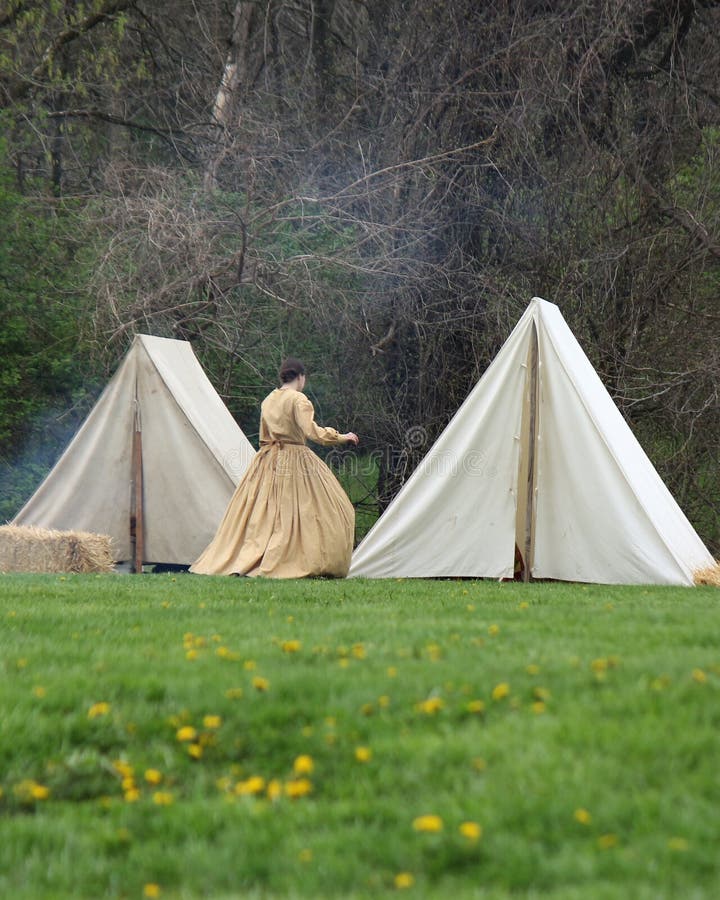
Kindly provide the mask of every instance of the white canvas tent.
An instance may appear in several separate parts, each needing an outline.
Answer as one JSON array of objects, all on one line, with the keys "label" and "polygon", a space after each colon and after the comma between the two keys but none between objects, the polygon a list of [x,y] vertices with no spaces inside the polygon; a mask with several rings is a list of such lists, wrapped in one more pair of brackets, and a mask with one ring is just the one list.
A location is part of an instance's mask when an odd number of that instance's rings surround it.
[{"label": "white canvas tent", "polygon": [[693,585],[693,572],[715,562],[661,480],[563,318],[557,306],[535,297],[501,350],[435,444],[354,553],[349,575],[369,577],[513,577],[516,545],[523,557],[527,577],[598,583]]},{"label": "white canvas tent", "polygon": [[152,563],[191,564],[212,538],[236,486],[256,453],[212,386],[188,342],[138,334],[125,359],[59,461],[13,521],[16,525],[34,525],[50,529],[87,531],[111,535],[115,560]]}]

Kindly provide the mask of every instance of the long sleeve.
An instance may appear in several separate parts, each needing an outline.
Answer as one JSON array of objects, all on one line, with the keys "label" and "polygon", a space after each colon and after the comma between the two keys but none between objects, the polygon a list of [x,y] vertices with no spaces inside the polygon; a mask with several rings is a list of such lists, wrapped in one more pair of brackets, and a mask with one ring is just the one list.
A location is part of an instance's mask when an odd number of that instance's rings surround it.
[{"label": "long sleeve", "polygon": [[314,420],[314,409],[310,400],[300,393],[295,404],[295,415],[296,421],[306,439],[325,445],[342,444],[346,442],[335,428],[318,426]]}]

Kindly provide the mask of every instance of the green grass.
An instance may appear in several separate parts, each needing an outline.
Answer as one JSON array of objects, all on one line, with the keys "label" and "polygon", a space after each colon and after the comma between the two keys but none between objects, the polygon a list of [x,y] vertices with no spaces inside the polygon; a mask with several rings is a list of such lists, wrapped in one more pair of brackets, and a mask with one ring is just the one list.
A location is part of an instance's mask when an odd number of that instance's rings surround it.
[{"label": "green grass", "polygon": [[[0,896],[19,900],[142,897],[146,884],[159,884],[162,898],[354,898],[399,895],[446,898],[646,898],[714,898],[720,895],[720,738],[720,593],[716,590],[442,581],[259,582],[251,579],[150,576],[0,576]],[[292,783],[294,761],[303,754],[313,758],[312,794],[296,799],[237,794],[251,776]],[[176,732],[185,724],[197,728],[203,756],[194,761]],[[116,763],[131,767],[139,798],[128,802]],[[442,818],[442,832],[416,832],[412,821],[428,813]],[[473,842],[458,831],[462,822],[479,823],[483,837]],[[394,880],[401,871],[412,874],[413,886],[398,890]],[[162,784],[153,787],[143,779],[148,768],[162,772]],[[51,790],[48,799],[32,799],[30,782]],[[171,806],[153,802],[157,791],[173,795]],[[355,759],[358,746],[371,749],[369,762]],[[499,684],[508,684],[508,696],[492,699]],[[202,723],[206,715],[221,716],[220,727]],[[252,686],[258,675],[270,683],[264,692]],[[468,703],[481,700],[486,711],[469,711]],[[582,808],[590,814],[583,824],[574,815]]]}]

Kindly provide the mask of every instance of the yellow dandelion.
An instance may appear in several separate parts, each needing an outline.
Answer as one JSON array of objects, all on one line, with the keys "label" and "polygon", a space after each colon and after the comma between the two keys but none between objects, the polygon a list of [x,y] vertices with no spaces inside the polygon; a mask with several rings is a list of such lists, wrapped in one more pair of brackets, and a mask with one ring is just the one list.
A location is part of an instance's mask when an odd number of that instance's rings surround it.
[{"label": "yellow dandelion", "polygon": [[274,801],[280,798],[283,792],[283,787],[281,781],[278,779],[273,779],[267,783],[266,794],[269,800]]},{"label": "yellow dandelion", "polygon": [[482,835],[482,827],[477,823],[473,821],[467,821],[460,824],[459,831],[462,836],[471,841],[476,841],[480,839]]},{"label": "yellow dandelion", "polygon": [[533,690],[533,692],[535,699],[544,701],[548,700],[551,696],[550,690],[544,687],[536,686]]},{"label": "yellow dandelion", "polygon": [[523,610],[527,610],[529,608],[529,604],[527,601],[523,601],[519,603],[519,609]]},{"label": "yellow dandelion", "polygon": [[136,788],[135,778],[131,775],[122,777],[121,786],[124,791],[130,790]]},{"label": "yellow dandelion", "polygon": [[668,849],[679,852],[684,852],[688,850],[689,846],[688,842],[685,838],[674,836],[669,838],[667,843]]},{"label": "yellow dandelion", "polygon": [[146,770],[144,774],[144,778],[148,784],[155,785],[160,784],[163,778],[162,774],[159,770],[151,768]]},{"label": "yellow dandelion", "polygon": [[491,624],[488,628],[488,634],[491,636],[497,636],[500,632],[500,627],[496,624]]},{"label": "yellow dandelion", "polygon": [[154,804],[162,806],[168,806],[172,804],[174,800],[173,795],[169,792],[161,791],[153,793],[152,800]]},{"label": "yellow dandelion", "polygon": [[191,758],[198,760],[202,757],[203,753],[203,748],[202,744],[195,742],[188,744],[188,753]]},{"label": "yellow dandelion", "polygon": [[33,783],[30,790],[30,795],[33,800],[41,801],[46,800],[50,797],[51,792],[49,788],[43,785],[37,783]]},{"label": "yellow dandelion", "polygon": [[501,682],[494,687],[492,693],[492,700],[499,701],[507,697],[510,693],[510,688],[509,684],[505,682]]},{"label": "yellow dandelion", "polygon": [[190,649],[186,651],[185,657],[189,661],[195,661],[198,657],[198,651],[195,649]]},{"label": "yellow dandelion", "polygon": [[176,735],[177,741],[184,742],[194,741],[197,737],[197,730],[192,726],[187,725],[182,727],[177,730]]},{"label": "yellow dandelion", "polygon": [[300,640],[294,639],[290,640],[286,640],[282,641],[281,645],[281,649],[286,653],[290,654],[299,652],[302,646]]},{"label": "yellow dandelion", "polygon": [[147,898],[158,898],[161,894],[161,890],[160,886],[156,883],[145,883],[143,890],[143,896]]},{"label": "yellow dandelion", "polygon": [[203,727],[209,729],[217,729],[221,727],[222,721],[221,716],[217,715],[205,715],[203,719]]},{"label": "yellow dandelion", "polygon": [[352,647],[351,651],[354,658],[361,660],[366,658],[366,649],[362,643],[355,643]]},{"label": "yellow dandelion", "polygon": [[412,887],[415,880],[413,875],[409,872],[404,871],[395,875],[394,880],[394,887],[399,890],[408,889]]},{"label": "yellow dandelion", "polygon": [[466,706],[467,711],[474,714],[482,714],[485,710],[485,702],[480,699],[474,699],[476,700],[469,701]]},{"label": "yellow dandelion", "polygon": [[532,663],[526,666],[526,672],[532,676],[539,674],[540,670],[540,666],[536,664]]},{"label": "yellow dandelion", "polygon": [[707,683],[708,677],[705,671],[699,668],[694,668],[692,671],[692,677],[694,681],[700,684]]},{"label": "yellow dandelion", "polygon": [[88,718],[91,719],[107,715],[110,710],[110,704],[106,702],[99,702],[91,705],[88,711]]},{"label": "yellow dandelion", "polygon": [[416,709],[421,712],[427,715],[433,715],[439,712],[444,706],[444,701],[439,697],[431,697],[416,704]]},{"label": "yellow dandelion", "polygon": [[338,666],[342,668],[348,668],[350,664],[350,660],[345,657],[343,657],[338,660]]},{"label": "yellow dandelion", "polygon": [[397,677],[398,671],[396,667],[395,666],[391,666],[387,668],[386,673],[388,677],[393,678]]},{"label": "yellow dandelion", "polygon": [[415,831],[422,832],[436,833],[442,831],[443,827],[443,821],[438,815],[432,814],[427,814],[417,817],[413,821],[412,826]]},{"label": "yellow dandelion", "polygon": [[238,699],[242,698],[243,694],[243,689],[239,687],[230,688],[225,691],[225,697],[229,699]]},{"label": "yellow dandelion", "polygon": [[255,670],[257,666],[256,661],[249,659],[244,662],[243,667],[245,670],[250,671]]},{"label": "yellow dandelion", "polygon": [[590,813],[587,809],[583,808],[577,808],[573,814],[574,819],[579,823],[583,825],[588,825],[591,821],[592,817]]},{"label": "yellow dandelion", "polygon": [[305,863],[312,861],[313,855],[312,850],[308,848],[304,848],[299,852],[298,857],[299,861]]},{"label": "yellow dandelion", "polygon": [[268,690],[270,686],[270,682],[267,678],[260,676],[255,676],[252,680],[252,685],[256,690],[260,692],[264,692]]},{"label": "yellow dandelion", "polygon": [[306,777],[289,781],[285,785],[285,791],[287,796],[291,799],[297,799],[306,796],[312,792],[312,784]]},{"label": "yellow dandelion", "polygon": [[301,734],[305,737],[311,737],[314,732],[314,727],[311,725],[305,725],[301,730]]},{"label": "yellow dandelion", "polygon": [[597,844],[600,849],[605,850],[616,847],[618,843],[618,836],[612,833],[608,833],[600,836],[597,840]]},{"label": "yellow dandelion", "polygon": [[536,701],[531,704],[531,709],[533,713],[538,715],[545,713],[546,709],[546,704],[542,701]]},{"label": "yellow dandelion", "polygon": [[300,755],[295,760],[293,764],[293,772],[297,775],[307,775],[312,773],[314,769],[314,762],[311,756],[307,755]]},{"label": "yellow dandelion", "polygon": [[607,658],[596,658],[590,664],[592,671],[598,674],[604,673],[608,669],[609,665]]},{"label": "yellow dandelion", "polygon": [[435,643],[431,643],[426,646],[426,650],[428,654],[429,659],[434,662],[438,661],[442,655],[442,649],[439,645]]},{"label": "yellow dandelion", "polygon": [[124,791],[124,800],[128,803],[133,803],[138,801],[140,797],[140,792],[136,788],[132,788]]},{"label": "yellow dandelion", "polygon": [[264,776],[254,775],[243,781],[237,783],[235,787],[235,793],[240,796],[253,795],[259,794],[265,791],[266,783]]},{"label": "yellow dandelion", "polygon": [[480,757],[473,757],[472,764],[473,768],[477,771],[484,771],[487,767],[487,762],[484,758]]},{"label": "yellow dandelion", "polygon": [[33,687],[33,694],[36,698],[41,699],[46,696],[46,690],[43,686],[37,685]]},{"label": "yellow dandelion", "polygon": [[390,697],[386,695],[381,695],[378,699],[378,706],[383,709],[389,708],[390,704]]},{"label": "yellow dandelion", "polygon": [[374,714],[374,708],[373,704],[368,702],[363,705],[360,710],[362,715],[366,716],[370,716]]},{"label": "yellow dandelion", "polygon": [[117,774],[121,775],[123,777],[132,777],[134,773],[133,767],[123,760],[114,760],[112,765]]},{"label": "yellow dandelion", "polygon": [[354,753],[356,761],[361,763],[365,763],[370,761],[372,757],[372,750],[368,747],[360,746],[356,747]]}]

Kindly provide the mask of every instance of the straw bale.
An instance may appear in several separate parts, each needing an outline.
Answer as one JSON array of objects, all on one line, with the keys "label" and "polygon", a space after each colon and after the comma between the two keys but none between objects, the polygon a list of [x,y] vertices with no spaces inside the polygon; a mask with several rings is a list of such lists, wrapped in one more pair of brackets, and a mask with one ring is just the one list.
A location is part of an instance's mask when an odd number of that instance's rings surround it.
[{"label": "straw bale", "polygon": [[0,525],[0,572],[31,573],[106,573],[114,570],[110,536],[78,531],[57,531],[30,526]]},{"label": "straw bale", "polygon": [[696,585],[704,585],[720,587],[720,561],[716,561],[715,565],[701,569],[693,573],[694,581]]},{"label": "straw bale", "polygon": [[693,581],[697,584],[701,584],[710,585],[710,587],[720,587],[720,560],[715,560],[715,566],[709,566],[705,569],[698,569],[697,572],[693,572]]}]

